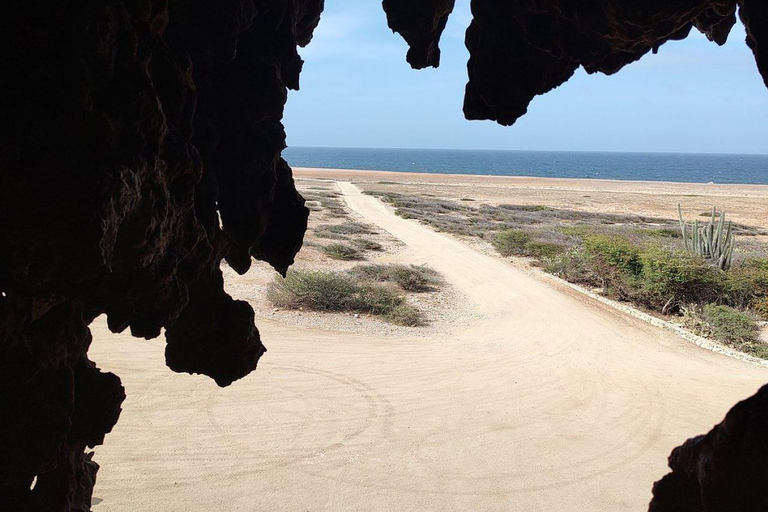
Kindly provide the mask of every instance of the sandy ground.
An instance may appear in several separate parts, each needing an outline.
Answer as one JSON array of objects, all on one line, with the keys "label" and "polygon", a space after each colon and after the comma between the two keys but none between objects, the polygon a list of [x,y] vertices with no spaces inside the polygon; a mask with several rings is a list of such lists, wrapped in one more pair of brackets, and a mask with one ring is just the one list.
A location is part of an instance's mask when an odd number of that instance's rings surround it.
[{"label": "sandy ground", "polygon": [[605,180],[434,174],[299,168],[293,170],[297,179],[320,178],[347,181],[364,184],[365,188],[388,189],[404,193],[430,193],[438,197],[456,200],[470,198],[483,203],[493,204],[506,203],[526,205],[538,205],[595,212],[636,214],[676,219],[678,202],[691,218],[715,206],[725,211],[729,219],[752,226],[768,227],[768,185],[735,185]]},{"label": "sandy ground", "polygon": [[[435,267],[480,315],[440,336],[373,335],[369,333],[344,333],[286,324],[267,317],[257,320],[269,350],[256,373],[223,390],[205,377],[173,374],[163,366],[163,343],[109,334],[101,318],[94,325],[93,360],[122,377],[128,393],[122,418],[95,457],[102,465],[96,489],[96,511],[385,511],[398,510],[591,511],[646,510],[653,481],[665,474],[667,454],[689,436],[708,431],[737,400],[748,397],[768,380],[768,370],[698,348],[664,330],[649,325],[472,248],[455,239],[394,215],[386,206],[349,183],[339,183],[349,206],[359,215],[403,242],[403,257]],[[752,197],[734,196],[734,201],[751,201]]]}]

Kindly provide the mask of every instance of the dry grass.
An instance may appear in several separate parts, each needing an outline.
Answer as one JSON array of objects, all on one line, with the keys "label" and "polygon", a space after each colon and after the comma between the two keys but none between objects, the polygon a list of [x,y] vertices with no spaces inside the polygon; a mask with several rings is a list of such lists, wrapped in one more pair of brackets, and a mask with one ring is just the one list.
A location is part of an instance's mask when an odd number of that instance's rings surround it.
[{"label": "dry grass", "polygon": [[348,245],[340,243],[332,243],[322,247],[322,251],[329,257],[333,259],[348,261],[365,259],[364,258],[363,254],[357,249]]},{"label": "dry grass", "polygon": [[289,270],[285,279],[277,276],[268,288],[267,297],[273,305],[288,309],[303,309],[324,312],[348,312],[367,313],[379,316],[392,323],[407,326],[417,326],[423,324],[422,314],[407,302],[402,293],[389,286],[371,282],[349,274],[334,272]]},{"label": "dry grass", "polygon": [[390,282],[395,283],[405,291],[416,292],[422,292],[434,290],[438,286],[442,284],[443,280],[439,273],[425,265],[407,265],[395,264],[381,265],[376,264],[372,265],[359,265],[350,270],[350,274],[365,280],[381,282]]},{"label": "dry grass", "polygon": [[370,227],[356,222],[346,221],[340,224],[326,224],[317,226],[316,230],[319,231],[342,235],[357,234],[371,234],[375,232]]}]

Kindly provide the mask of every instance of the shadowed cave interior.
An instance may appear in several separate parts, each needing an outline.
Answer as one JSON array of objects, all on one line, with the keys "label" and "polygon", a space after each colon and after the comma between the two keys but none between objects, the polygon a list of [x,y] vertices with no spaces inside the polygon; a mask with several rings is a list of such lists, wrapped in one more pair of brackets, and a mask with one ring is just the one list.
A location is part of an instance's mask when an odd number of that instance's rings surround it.
[{"label": "shadowed cave interior", "polygon": [[[281,120],[288,89],[298,89],[302,62],[296,48],[309,44],[323,9],[323,0],[77,0],[73,2],[11,0],[0,5],[2,136],[0,144],[0,443],[0,509],[14,511],[89,511],[98,467],[88,449],[101,444],[118,420],[125,394],[118,376],[100,371],[88,358],[91,321],[105,313],[111,330],[154,339],[165,329],[167,366],[173,371],[205,374],[224,387],[252,372],[265,351],[249,305],[226,294],[220,267],[222,260],[242,274],[258,259],[284,274],[300,248],[309,213],[281,154],[286,139]],[[768,86],[768,4],[762,0],[605,0],[585,3],[572,0],[472,0],[473,20],[465,36],[470,55],[464,110],[467,119],[485,119],[511,126],[534,98],[566,82],[580,66],[590,73],[615,73],[668,41],[684,39],[694,28],[721,45],[740,16],[762,77]],[[711,433],[688,440],[670,455],[671,473],[655,483],[651,511],[756,511],[768,508],[768,387],[734,407]],[[453,0],[383,0],[389,26],[408,42],[407,60],[415,69],[440,65],[439,39],[454,5]]]}]

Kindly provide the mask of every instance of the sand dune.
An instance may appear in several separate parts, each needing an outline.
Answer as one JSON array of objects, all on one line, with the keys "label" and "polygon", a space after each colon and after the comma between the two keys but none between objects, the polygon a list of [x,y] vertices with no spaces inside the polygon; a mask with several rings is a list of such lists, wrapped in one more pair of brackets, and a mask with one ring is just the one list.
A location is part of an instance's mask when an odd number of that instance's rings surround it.
[{"label": "sand dune", "polygon": [[666,331],[649,325],[473,249],[455,239],[394,215],[385,205],[348,183],[339,184],[351,209],[405,243],[404,255],[413,263],[429,263],[481,310],[482,319],[441,339],[419,338],[388,339],[291,327],[261,319],[259,325],[270,349],[255,374],[222,391],[206,378],[172,374],[162,365],[163,342],[145,342],[108,334],[104,321],[95,323],[92,356],[104,369],[118,371],[129,391],[122,419],[95,457],[105,464],[96,487],[97,511],[351,511],[436,510],[591,511],[645,510],[653,483],[666,472],[666,455],[688,437],[709,430],[737,400],[747,397],[768,380],[768,370],[697,348]]}]

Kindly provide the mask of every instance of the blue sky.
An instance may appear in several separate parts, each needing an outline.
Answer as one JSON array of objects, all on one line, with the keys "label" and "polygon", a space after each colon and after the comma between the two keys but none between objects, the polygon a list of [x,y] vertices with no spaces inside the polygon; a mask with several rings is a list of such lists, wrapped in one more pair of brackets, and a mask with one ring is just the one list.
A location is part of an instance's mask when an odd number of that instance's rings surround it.
[{"label": "blue sky", "polygon": [[405,63],[406,43],[388,29],[379,0],[329,0],[312,43],[300,52],[305,61],[300,91],[290,91],[284,122],[288,135],[288,145],[297,146],[622,151],[768,153],[768,94],[744,40],[744,27],[736,25],[725,47],[719,47],[694,30],[687,40],[664,44],[657,55],[649,55],[612,76],[588,75],[581,70],[565,85],[533,101],[527,114],[512,127],[501,127],[490,121],[466,121],[461,113],[468,55],[463,42],[465,29],[470,20],[468,0],[458,0],[441,43],[442,57],[440,68],[414,71]]}]

